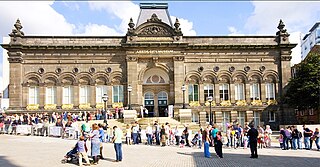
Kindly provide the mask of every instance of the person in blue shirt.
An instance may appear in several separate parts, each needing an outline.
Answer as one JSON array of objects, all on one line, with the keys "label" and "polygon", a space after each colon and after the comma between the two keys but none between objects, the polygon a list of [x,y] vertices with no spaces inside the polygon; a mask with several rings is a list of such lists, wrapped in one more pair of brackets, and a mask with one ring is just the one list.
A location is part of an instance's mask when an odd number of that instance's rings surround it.
[{"label": "person in blue shirt", "polygon": [[103,152],[103,142],[105,142],[105,138],[104,131],[102,124],[98,124],[99,128],[99,132],[100,138],[99,136],[100,142],[100,159],[104,159],[102,152]]}]

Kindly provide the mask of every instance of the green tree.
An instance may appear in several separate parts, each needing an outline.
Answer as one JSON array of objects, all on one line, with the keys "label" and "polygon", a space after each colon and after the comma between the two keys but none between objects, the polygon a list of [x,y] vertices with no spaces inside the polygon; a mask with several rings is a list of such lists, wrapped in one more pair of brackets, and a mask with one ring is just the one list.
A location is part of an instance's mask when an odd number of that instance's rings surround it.
[{"label": "green tree", "polygon": [[309,53],[307,57],[301,63],[297,65],[297,72],[295,78],[292,78],[289,82],[287,91],[286,91],[284,99],[286,103],[295,108],[298,107],[300,111],[300,109],[305,109],[310,108],[319,109],[320,95],[320,54],[318,53]]}]

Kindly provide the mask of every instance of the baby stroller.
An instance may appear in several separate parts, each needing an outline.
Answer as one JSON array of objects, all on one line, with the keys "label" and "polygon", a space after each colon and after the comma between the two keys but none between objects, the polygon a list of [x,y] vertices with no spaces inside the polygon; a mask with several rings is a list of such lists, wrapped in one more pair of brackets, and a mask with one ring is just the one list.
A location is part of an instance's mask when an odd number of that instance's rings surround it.
[{"label": "baby stroller", "polygon": [[77,147],[77,143],[74,148],[68,152],[66,154],[64,157],[65,158],[61,160],[62,165],[63,164],[67,163],[78,164],[79,160],[78,162],[78,157],[79,159],[77,152],[78,154]]}]

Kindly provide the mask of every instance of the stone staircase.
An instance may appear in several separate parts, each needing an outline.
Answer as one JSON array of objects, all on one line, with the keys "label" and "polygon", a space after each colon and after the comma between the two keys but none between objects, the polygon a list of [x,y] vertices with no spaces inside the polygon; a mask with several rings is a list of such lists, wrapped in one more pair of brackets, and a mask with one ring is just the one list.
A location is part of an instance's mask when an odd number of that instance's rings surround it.
[{"label": "stone staircase", "polygon": [[155,122],[156,121],[161,125],[167,123],[167,122],[172,126],[170,127],[179,126],[183,126],[183,124],[182,124],[178,121],[172,118],[166,117],[152,117],[150,118],[138,118],[137,120],[140,125],[149,125],[147,124],[153,125]]}]

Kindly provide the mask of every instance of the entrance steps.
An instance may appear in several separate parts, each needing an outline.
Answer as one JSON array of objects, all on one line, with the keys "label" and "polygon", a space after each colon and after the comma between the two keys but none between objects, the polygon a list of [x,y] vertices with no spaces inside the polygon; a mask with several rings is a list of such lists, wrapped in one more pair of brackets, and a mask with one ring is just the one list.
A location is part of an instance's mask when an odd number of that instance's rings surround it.
[{"label": "entrance steps", "polygon": [[168,117],[151,117],[149,118],[138,118],[137,120],[140,125],[148,125],[150,123],[151,127],[155,122],[156,120],[160,126],[161,125],[164,124],[168,122],[171,126],[171,127],[176,126],[184,125],[182,124],[178,121],[172,118]]}]

